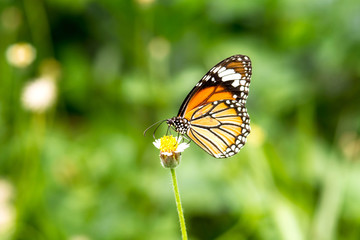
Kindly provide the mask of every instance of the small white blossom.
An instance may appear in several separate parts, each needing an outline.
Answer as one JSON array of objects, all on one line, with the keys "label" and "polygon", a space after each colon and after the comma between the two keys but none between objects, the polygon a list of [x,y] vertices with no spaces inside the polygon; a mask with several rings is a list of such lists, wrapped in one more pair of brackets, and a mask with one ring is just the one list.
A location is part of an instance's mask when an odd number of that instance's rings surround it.
[{"label": "small white blossom", "polygon": [[31,44],[27,43],[17,43],[9,46],[6,51],[6,56],[8,63],[16,67],[20,68],[24,68],[31,64],[34,60],[36,56],[36,50]]},{"label": "small white blossom", "polygon": [[189,143],[180,143],[182,139],[182,137],[165,136],[163,138],[157,139],[153,142],[154,146],[160,150],[160,154],[161,164],[166,168],[175,168],[180,162],[181,154],[185,149],[189,147]]},{"label": "small white blossom", "polygon": [[[177,143],[177,145],[175,149],[171,149],[175,152],[182,152],[191,145],[188,145],[190,144],[183,142],[184,143],[180,143],[182,139],[181,135],[180,137],[171,137],[174,138]],[[162,150],[161,146],[161,142],[162,138],[160,139],[156,139],[153,143],[155,147],[161,150]],[[169,151],[164,151],[167,152]]]},{"label": "small white blossom", "polygon": [[4,179],[0,179],[0,239],[9,239],[15,228],[16,220],[16,210],[12,203],[12,199],[14,195],[14,188],[12,184],[6,180]]},{"label": "small white blossom", "polygon": [[56,99],[57,89],[55,81],[50,78],[43,77],[30,82],[24,87],[22,95],[22,103],[25,109],[35,112],[41,113],[45,111],[53,105]]}]

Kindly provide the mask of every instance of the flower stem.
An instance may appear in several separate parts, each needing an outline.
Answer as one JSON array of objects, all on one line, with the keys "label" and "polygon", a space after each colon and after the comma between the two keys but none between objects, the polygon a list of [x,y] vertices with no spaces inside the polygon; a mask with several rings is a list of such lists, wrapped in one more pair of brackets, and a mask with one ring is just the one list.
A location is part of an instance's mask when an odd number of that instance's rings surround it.
[{"label": "flower stem", "polygon": [[170,168],[171,172],[173,185],[175,196],[177,208],[180,224],[181,229],[182,237],[183,240],[188,240],[187,235],[185,221],[181,204],[180,196],[176,177],[175,170],[174,168]]}]

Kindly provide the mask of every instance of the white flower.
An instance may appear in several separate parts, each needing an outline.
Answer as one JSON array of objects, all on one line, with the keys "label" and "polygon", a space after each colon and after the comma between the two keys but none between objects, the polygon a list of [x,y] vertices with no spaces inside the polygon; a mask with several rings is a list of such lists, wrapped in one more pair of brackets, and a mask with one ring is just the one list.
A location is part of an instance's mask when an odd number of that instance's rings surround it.
[{"label": "white flower", "polygon": [[157,139],[153,142],[154,146],[160,150],[160,154],[161,164],[166,168],[174,168],[179,165],[181,156],[181,154],[185,149],[189,147],[189,143],[180,143],[182,139],[182,137],[164,136],[163,138]]},{"label": "white flower", "polygon": [[16,212],[15,207],[9,204],[2,204],[4,205],[0,205],[0,239],[11,239],[7,237],[13,232],[15,226],[16,220]]},{"label": "white flower", "polygon": [[36,56],[36,50],[31,44],[27,43],[17,43],[9,46],[6,51],[6,56],[8,63],[16,67],[23,68],[24,68],[31,64],[34,60]]},{"label": "white flower", "polygon": [[187,147],[188,149],[189,145],[188,143],[180,143],[182,139],[182,137],[164,136],[163,138],[157,139],[153,143],[156,148],[161,149],[159,150],[164,153],[179,152],[183,152]]},{"label": "white flower", "polygon": [[6,180],[4,179],[0,179],[0,239],[10,239],[11,234],[14,230],[16,221],[16,210],[11,201],[14,195],[14,188],[12,184]]},{"label": "white flower", "polygon": [[41,113],[45,111],[53,105],[55,101],[57,88],[54,79],[43,77],[30,82],[24,87],[22,95],[22,103],[25,109],[35,112]]}]

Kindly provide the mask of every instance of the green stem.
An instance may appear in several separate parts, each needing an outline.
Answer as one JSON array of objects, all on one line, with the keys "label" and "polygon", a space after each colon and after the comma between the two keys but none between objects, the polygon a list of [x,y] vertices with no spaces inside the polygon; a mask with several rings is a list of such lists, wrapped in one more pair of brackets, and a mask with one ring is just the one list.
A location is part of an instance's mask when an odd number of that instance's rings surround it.
[{"label": "green stem", "polygon": [[178,188],[176,176],[174,168],[170,168],[171,172],[173,185],[175,196],[176,202],[179,218],[181,230],[183,240],[188,240],[187,235],[185,221],[181,204],[180,196]]}]

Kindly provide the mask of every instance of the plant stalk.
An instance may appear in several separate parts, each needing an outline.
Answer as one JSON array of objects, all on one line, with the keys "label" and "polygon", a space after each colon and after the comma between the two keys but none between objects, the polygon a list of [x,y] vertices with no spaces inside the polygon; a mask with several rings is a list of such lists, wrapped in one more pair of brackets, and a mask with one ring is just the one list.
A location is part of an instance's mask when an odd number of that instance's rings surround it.
[{"label": "plant stalk", "polygon": [[181,231],[183,240],[187,240],[187,234],[186,229],[185,220],[182,208],[178,186],[176,177],[175,170],[174,168],[171,168],[172,181],[175,195],[176,202],[177,208],[180,224]]}]

